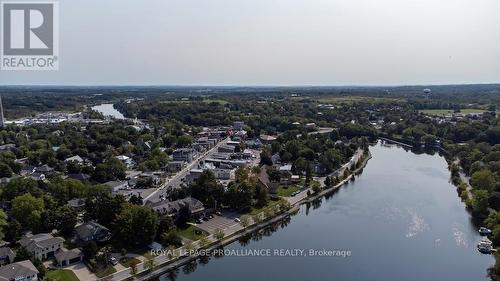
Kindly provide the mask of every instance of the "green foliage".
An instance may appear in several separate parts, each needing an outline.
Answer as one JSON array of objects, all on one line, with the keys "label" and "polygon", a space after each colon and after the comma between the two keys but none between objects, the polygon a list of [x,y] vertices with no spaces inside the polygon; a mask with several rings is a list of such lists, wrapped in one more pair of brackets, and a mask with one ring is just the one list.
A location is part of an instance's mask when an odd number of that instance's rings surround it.
[{"label": "green foliage", "polygon": [[476,189],[480,189],[484,190],[491,191],[493,190],[496,184],[496,180],[492,172],[486,169],[483,169],[472,174],[471,179],[471,185]]},{"label": "green foliage", "polygon": [[122,209],[113,222],[113,230],[118,243],[120,243],[123,247],[128,248],[136,246],[143,246],[151,243],[156,235],[159,224],[159,220],[158,215],[149,208],[142,206],[128,204],[124,204]]},{"label": "green foliage", "polygon": [[32,230],[38,230],[41,226],[42,221],[41,220],[42,214],[44,210],[45,206],[43,198],[34,198],[30,193],[16,197],[12,201],[12,215],[16,220],[20,222],[23,227],[28,228]]}]

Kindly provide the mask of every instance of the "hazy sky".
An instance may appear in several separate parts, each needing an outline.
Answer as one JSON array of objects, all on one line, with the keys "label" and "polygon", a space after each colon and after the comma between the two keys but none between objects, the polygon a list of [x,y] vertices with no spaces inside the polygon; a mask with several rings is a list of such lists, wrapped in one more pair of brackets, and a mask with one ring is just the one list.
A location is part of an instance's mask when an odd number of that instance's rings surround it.
[{"label": "hazy sky", "polygon": [[480,83],[500,82],[500,0],[125,0],[60,0],[60,70],[52,72],[16,72],[0,71],[0,84],[139,85],[373,85],[406,84]]}]

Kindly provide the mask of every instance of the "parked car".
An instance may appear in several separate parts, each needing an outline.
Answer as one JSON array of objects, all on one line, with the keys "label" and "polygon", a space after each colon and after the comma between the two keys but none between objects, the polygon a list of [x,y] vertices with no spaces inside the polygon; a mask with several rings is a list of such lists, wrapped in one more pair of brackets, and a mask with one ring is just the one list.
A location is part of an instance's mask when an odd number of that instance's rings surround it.
[{"label": "parked car", "polygon": [[114,266],[116,266],[119,262],[115,257],[111,257],[110,259],[110,263]]},{"label": "parked car", "polygon": [[242,221],[238,218],[235,218],[234,221],[236,222],[240,222]]}]

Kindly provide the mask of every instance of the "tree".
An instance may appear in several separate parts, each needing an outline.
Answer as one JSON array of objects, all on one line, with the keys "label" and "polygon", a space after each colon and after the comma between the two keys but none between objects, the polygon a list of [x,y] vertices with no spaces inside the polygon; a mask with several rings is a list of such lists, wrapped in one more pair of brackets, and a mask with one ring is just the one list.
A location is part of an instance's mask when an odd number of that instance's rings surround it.
[{"label": "tree", "polygon": [[191,185],[191,195],[195,198],[199,200],[204,204],[210,206],[214,206],[215,202],[221,202],[223,198],[224,194],[224,187],[218,183],[213,171],[205,170],[193,185]]},{"label": "tree", "polygon": [[214,235],[213,233],[215,239],[220,240],[218,241],[222,240],[225,236],[224,231],[218,228],[216,230],[215,228]]},{"label": "tree", "polygon": [[16,220],[20,222],[22,226],[34,230],[38,229],[41,224],[41,216],[44,210],[44,200],[41,198],[35,198],[30,193],[16,197],[12,202],[12,215]]},{"label": "tree", "polygon": [[12,175],[12,171],[9,165],[8,165],[4,163],[0,163],[0,178],[10,178]]},{"label": "tree", "polygon": [[123,208],[114,221],[112,227],[117,241],[118,241],[125,247],[141,246],[150,244],[156,235],[159,224],[159,219],[157,214],[149,208],[130,204],[125,204]]},{"label": "tree", "polygon": [[82,249],[82,253],[83,253],[86,260],[90,260],[95,259],[96,256],[98,252],[98,249],[96,244],[94,241],[90,241],[90,242],[83,246]]},{"label": "tree", "polygon": [[171,246],[178,247],[182,246],[182,239],[175,230],[171,230],[171,231],[163,233],[160,240],[164,246]]},{"label": "tree", "polygon": [[225,194],[225,200],[226,204],[235,209],[247,209],[251,207],[252,203],[253,193],[254,189],[248,182],[236,183],[232,182],[228,187],[228,189]]},{"label": "tree", "polygon": [[472,174],[471,179],[471,184],[475,189],[479,189],[483,190],[492,191],[496,185],[496,181],[494,176],[492,172],[487,169],[483,169]]},{"label": "tree", "polygon": [[8,226],[7,220],[7,216],[4,211],[0,209],[0,240],[2,240],[5,236],[5,230],[6,226]]},{"label": "tree", "polygon": [[472,205],[473,211],[478,214],[483,214],[487,213],[489,205],[488,201],[489,195],[487,190],[475,190]]}]

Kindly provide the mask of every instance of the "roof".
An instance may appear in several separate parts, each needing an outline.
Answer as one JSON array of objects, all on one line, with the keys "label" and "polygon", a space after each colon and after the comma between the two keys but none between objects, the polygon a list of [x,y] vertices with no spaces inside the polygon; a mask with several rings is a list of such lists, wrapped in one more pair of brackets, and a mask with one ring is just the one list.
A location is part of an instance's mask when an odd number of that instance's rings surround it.
[{"label": "roof", "polygon": [[61,262],[67,260],[71,260],[83,256],[82,252],[78,249],[66,250],[59,249],[54,255],[54,256],[58,262]]},{"label": "roof", "polygon": [[109,232],[109,229],[104,226],[93,221],[92,221],[85,223],[77,227],[76,227],[75,231],[78,238],[83,239],[87,238],[91,238],[97,234],[98,233],[104,231]]},{"label": "roof", "polygon": [[16,255],[9,247],[1,247],[0,250],[0,259],[2,258],[9,257],[9,260],[12,261],[13,261]]},{"label": "roof", "polygon": [[268,135],[260,135],[260,139],[264,141],[273,141],[277,139],[277,137]]},{"label": "roof", "polygon": [[92,177],[90,175],[83,173],[79,173],[75,174],[68,174],[67,177],[73,179],[79,180],[82,181],[88,180]]},{"label": "roof", "polygon": [[84,159],[78,155],[74,156],[64,159],[66,160],[63,161],[67,162],[72,161],[80,162],[84,162]]},{"label": "roof", "polygon": [[113,188],[121,186],[125,184],[129,184],[125,181],[109,181],[104,184],[110,187]]},{"label": "roof", "polygon": [[279,167],[279,171],[291,171],[292,169],[292,165],[290,164],[286,164],[288,165],[284,165]]},{"label": "roof", "polygon": [[70,200],[67,202],[70,207],[75,208],[80,208],[85,206],[85,200],[80,198],[76,198],[78,199],[74,199]]},{"label": "roof", "polygon": [[162,201],[150,204],[150,206],[154,211],[165,214],[173,214],[179,212],[182,207],[187,206],[192,214],[193,213],[204,210],[204,206],[203,206],[202,202],[192,197],[188,197],[186,198],[170,202],[168,201]]},{"label": "roof", "polygon": [[1,267],[0,268],[0,280],[8,280],[8,281],[22,277],[31,276],[39,273],[39,272],[33,264],[28,260],[23,261],[14,263]]},{"label": "roof", "polygon": [[46,164],[43,165],[36,168],[37,173],[38,172],[49,172],[53,170],[54,169],[50,167]]},{"label": "roof", "polygon": [[64,239],[60,237],[54,237],[50,234],[46,233],[42,233],[34,235],[28,236],[23,237],[19,242],[20,244],[30,252],[32,252],[37,248],[49,248],[60,243],[64,243]]}]

